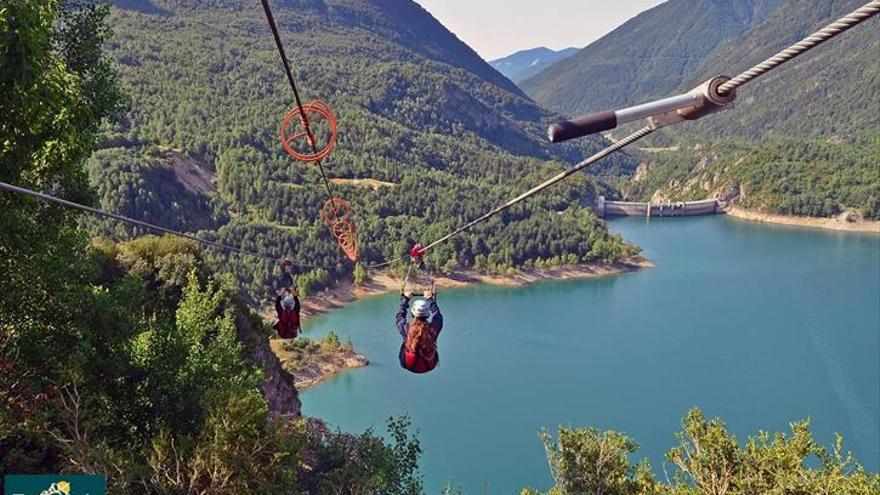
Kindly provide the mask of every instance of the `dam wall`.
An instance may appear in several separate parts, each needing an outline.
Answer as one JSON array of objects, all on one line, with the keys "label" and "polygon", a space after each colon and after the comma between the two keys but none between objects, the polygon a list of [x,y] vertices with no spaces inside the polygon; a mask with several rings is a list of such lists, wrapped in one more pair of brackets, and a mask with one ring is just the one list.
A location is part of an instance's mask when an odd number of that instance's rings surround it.
[{"label": "dam wall", "polygon": [[719,213],[722,209],[718,201],[714,199],[698,201],[669,203],[655,203],[616,201],[609,201],[601,196],[593,202],[593,209],[600,217],[615,216],[669,217],[707,215]]}]

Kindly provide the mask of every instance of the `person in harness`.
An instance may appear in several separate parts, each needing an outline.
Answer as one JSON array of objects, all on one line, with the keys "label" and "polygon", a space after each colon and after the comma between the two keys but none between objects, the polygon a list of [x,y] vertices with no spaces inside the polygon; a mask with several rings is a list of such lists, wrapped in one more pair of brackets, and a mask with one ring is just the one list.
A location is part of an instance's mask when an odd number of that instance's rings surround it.
[{"label": "person in harness", "polygon": [[[396,317],[398,330],[403,339],[399,353],[399,359],[402,367],[414,373],[422,374],[433,370],[439,362],[439,355],[437,349],[437,339],[443,327],[443,318],[432,291],[428,291],[424,293],[425,298],[416,300],[410,309],[411,292],[404,292],[401,296],[400,306]],[[408,309],[414,317],[411,323],[407,321]]]},{"label": "person in harness", "polygon": [[290,262],[285,262],[279,288],[276,292],[275,308],[277,313],[278,321],[275,326],[280,338],[285,339],[294,339],[300,332],[300,301],[294,285],[293,279],[287,270]]}]

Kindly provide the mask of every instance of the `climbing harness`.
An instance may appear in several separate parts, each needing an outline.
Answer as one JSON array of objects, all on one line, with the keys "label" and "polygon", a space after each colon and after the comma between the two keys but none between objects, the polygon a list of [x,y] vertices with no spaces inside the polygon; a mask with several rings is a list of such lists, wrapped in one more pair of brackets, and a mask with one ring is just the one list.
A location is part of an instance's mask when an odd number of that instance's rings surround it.
[{"label": "climbing harness", "polygon": [[408,292],[415,297],[424,297],[427,292],[435,293],[435,284],[434,279],[424,262],[425,248],[419,244],[415,244],[409,251],[410,262],[405,275],[403,285],[401,289],[401,295]]},{"label": "climbing harness", "polygon": [[282,146],[286,153],[295,160],[317,165],[326,191],[327,200],[321,210],[321,216],[347,258],[352,261],[357,261],[359,255],[357,231],[348,203],[334,194],[331,184],[327,177],[322,161],[330,155],[337,141],[338,124],[328,104],[321,100],[316,100],[304,105],[301,98],[268,0],[261,0],[262,5],[295,100],[295,106],[283,118],[279,133]]}]

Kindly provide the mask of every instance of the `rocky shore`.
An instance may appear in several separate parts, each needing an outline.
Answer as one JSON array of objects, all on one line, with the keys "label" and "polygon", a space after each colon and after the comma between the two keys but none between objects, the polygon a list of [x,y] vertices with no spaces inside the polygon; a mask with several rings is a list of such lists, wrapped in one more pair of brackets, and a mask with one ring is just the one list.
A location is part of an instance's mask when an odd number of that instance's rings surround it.
[{"label": "rocky shore", "polygon": [[850,211],[836,217],[826,218],[783,215],[764,213],[730,206],[725,209],[726,214],[738,219],[783,225],[797,226],[829,230],[880,234],[880,221],[864,220]]}]

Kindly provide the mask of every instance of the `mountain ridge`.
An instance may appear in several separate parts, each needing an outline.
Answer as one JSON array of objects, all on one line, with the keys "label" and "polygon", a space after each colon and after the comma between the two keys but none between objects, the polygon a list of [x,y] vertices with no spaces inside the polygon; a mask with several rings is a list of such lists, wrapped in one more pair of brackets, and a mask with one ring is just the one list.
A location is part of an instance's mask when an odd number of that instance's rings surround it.
[{"label": "mountain ridge", "polygon": [[[598,137],[562,146],[551,145],[545,138],[546,125],[560,116],[540,107],[468,49],[464,62],[456,58],[462,43],[410,0],[289,0],[272,6],[304,100],[322,97],[332,106],[339,122],[338,145],[324,165],[335,191],[350,203],[356,215],[363,263],[376,263],[400,256],[415,238],[426,243],[520,193],[524,184],[537,184],[571,163],[604,147],[604,140]],[[200,235],[276,257],[294,256],[303,263],[327,268],[310,276],[324,285],[352,274],[352,267],[343,257],[317,213],[325,197],[316,167],[290,161],[277,140],[280,121],[294,103],[260,5],[223,0],[206,3],[187,0],[153,0],[151,10],[163,15],[116,8],[109,19],[117,34],[108,45],[134,101],[123,123],[105,141],[125,150],[97,152],[90,164],[94,177],[112,177],[164,158],[156,149],[174,149],[202,164],[216,174],[216,192],[209,197],[221,225]],[[585,206],[595,194],[615,194],[608,186],[581,174],[552,191],[478,227],[434,251],[427,261],[437,269],[480,266],[501,270],[536,259],[615,257],[627,250]],[[168,218],[156,196],[159,187],[142,180],[136,190],[100,186],[102,205],[144,220]],[[255,261],[216,256],[212,261],[226,264],[247,292],[258,295],[271,280]],[[622,153],[609,158],[603,166],[615,170],[634,169],[635,161]],[[401,25],[433,24],[438,32],[415,39]],[[539,233],[572,241],[565,243],[538,242]],[[375,189],[356,186],[365,180],[394,185]],[[172,205],[185,223],[189,204]],[[408,20],[401,12],[421,18]]]},{"label": "mountain ridge", "polygon": [[521,50],[505,57],[489,61],[490,65],[512,81],[518,84],[524,80],[534,76],[553,64],[570,57],[577,53],[579,49],[574,47],[556,50],[545,47],[539,47],[530,49]]},{"label": "mountain ridge", "polygon": [[[666,96],[672,90],[677,88],[706,55],[726,41],[741,34],[764,19],[777,9],[786,0],[671,0],[639,14],[571,57],[556,64],[520,84],[526,93],[549,109],[569,115],[579,115],[643,102],[652,98]],[[686,18],[687,24],[680,26]]]}]

